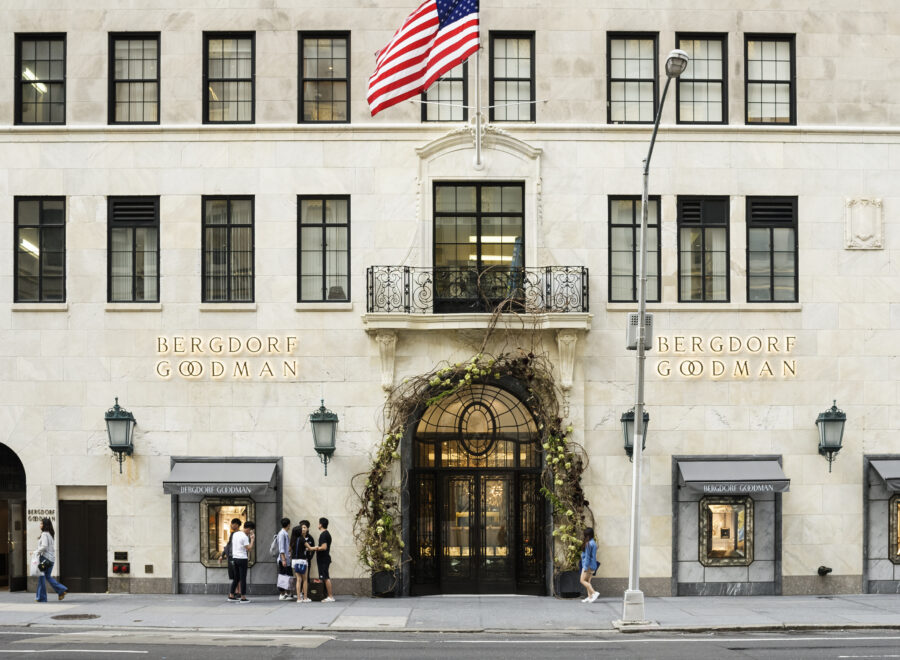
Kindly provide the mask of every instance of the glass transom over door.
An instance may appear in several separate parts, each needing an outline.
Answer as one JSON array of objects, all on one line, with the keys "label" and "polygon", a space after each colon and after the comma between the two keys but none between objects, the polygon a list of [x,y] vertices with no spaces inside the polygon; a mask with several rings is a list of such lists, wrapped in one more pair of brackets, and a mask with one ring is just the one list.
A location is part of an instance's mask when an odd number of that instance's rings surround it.
[{"label": "glass transom over door", "polygon": [[541,458],[534,421],[523,404],[508,392],[495,387],[478,385],[457,393],[427,411],[417,428],[411,485],[412,503],[411,594],[416,595],[435,593],[545,593],[543,560],[546,541],[543,528],[545,502],[539,493]]}]

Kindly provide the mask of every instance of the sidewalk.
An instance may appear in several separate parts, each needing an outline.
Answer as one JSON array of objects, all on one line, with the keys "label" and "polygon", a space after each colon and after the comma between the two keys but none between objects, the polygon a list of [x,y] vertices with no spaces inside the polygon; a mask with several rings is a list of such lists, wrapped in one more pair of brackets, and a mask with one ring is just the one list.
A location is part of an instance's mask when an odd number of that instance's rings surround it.
[{"label": "sidewalk", "polygon": [[[54,625],[103,627],[307,631],[361,631],[382,630],[416,632],[615,632],[611,621],[621,618],[621,599],[600,599],[593,604],[543,597],[519,596],[441,596],[395,599],[376,599],[339,596],[337,602],[300,604],[278,601],[276,596],[255,596],[250,604],[227,602],[223,596],[190,595],[70,594],[63,603],[52,599],[47,603],[35,604],[33,593],[0,593],[0,625]],[[846,595],[838,596],[713,597],[646,598],[645,613],[665,631],[885,628],[900,628],[900,595]]]}]

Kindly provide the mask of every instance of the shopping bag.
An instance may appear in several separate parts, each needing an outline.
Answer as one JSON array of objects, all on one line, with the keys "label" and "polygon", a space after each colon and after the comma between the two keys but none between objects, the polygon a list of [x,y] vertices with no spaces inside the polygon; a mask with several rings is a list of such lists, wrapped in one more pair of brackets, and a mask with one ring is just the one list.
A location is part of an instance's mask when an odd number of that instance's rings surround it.
[{"label": "shopping bag", "polygon": [[40,559],[40,555],[37,551],[32,554],[30,565],[30,575],[33,577],[37,577],[43,574],[42,573],[39,567]]},{"label": "shopping bag", "polygon": [[317,579],[310,579],[308,586],[308,598],[313,601],[322,601],[326,596],[324,583],[321,579],[315,578]]},{"label": "shopping bag", "polygon": [[277,575],[277,587],[280,589],[289,590],[293,589],[291,584],[292,580],[290,576],[282,574]]}]

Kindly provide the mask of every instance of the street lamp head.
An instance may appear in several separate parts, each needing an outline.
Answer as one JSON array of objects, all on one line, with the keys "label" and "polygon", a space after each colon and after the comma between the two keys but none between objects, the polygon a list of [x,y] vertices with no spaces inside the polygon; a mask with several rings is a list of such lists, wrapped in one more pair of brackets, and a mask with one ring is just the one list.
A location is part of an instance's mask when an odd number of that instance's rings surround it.
[{"label": "street lamp head", "polygon": [[666,71],[666,75],[670,78],[678,78],[686,69],[688,65],[690,57],[684,50],[678,49],[674,49],[669,54],[665,65]]}]

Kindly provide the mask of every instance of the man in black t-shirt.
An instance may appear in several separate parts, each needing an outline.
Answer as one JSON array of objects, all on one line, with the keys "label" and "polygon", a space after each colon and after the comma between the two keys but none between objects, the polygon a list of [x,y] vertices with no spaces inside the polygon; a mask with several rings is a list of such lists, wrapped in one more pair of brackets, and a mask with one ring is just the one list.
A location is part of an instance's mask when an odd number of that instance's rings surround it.
[{"label": "man in black t-shirt", "polygon": [[330,551],[332,540],[331,536],[327,529],[329,522],[327,518],[323,517],[319,519],[318,528],[321,532],[318,539],[318,545],[314,548],[316,551],[316,558],[319,577],[324,583],[327,596],[322,602],[336,602],[333,596],[332,585],[329,572],[331,562]]}]

